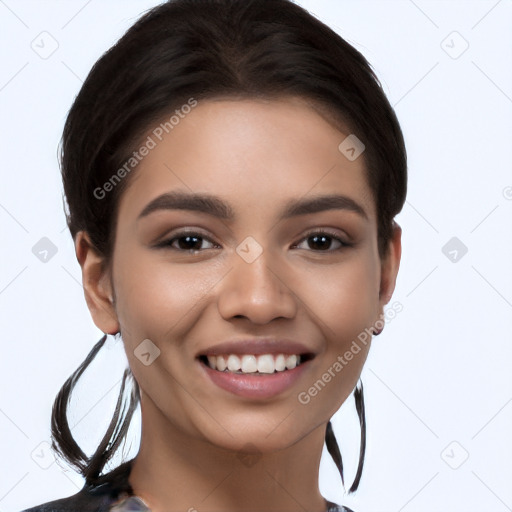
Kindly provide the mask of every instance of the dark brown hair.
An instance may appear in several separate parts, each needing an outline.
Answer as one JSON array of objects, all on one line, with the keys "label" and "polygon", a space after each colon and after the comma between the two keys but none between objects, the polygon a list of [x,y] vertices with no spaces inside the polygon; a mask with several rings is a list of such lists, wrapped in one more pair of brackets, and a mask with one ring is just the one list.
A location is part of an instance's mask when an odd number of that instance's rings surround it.
[{"label": "dark brown hair", "polygon": [[[395,114],[375,74],[364,56],[326,25],[290,0],[170,0],[149,10],[92,67],[67,116],[61,143],[61,169],[64,188],[67,223],[74,240],[79,230],[86,231],[97,251],[109,262],[114,246],[119,199],[137,170],[127,175],[101,199],[95,194],[130,157],[145,133],[192,98],[198,101],[223,97],[278,99],[287,96],[298,96],[317,106],[327,120],[349,128],[365,145],[364,159],[368,182],[377,210],[379,254],[383,257],[387,255],[392,234],[394,216],[401,211],[406,198],[407,178],[406,152],[402,132]],[[67,420],[67,407],[75,384],[105,342],[105,335],[63,386],[56,398],[52,414],[52,446],[92,484],[100,479],[100,474],[127,433],[131,418],[140,398],[138,385],[134,378],[129,407],[121,409],[126,378],[132,375],[129,367],[125,372],[117,406],[111,423],[99,447],[90,458],[85,455],[73,438]],[[356,477],[349,492],[357,489],[362,471],[365,448],[365,429],[364,400],[361,386],[354,394],[361,427],[360,459]],[[326,432],[326,444],[343,478],[341,455],[329,421]]]}]

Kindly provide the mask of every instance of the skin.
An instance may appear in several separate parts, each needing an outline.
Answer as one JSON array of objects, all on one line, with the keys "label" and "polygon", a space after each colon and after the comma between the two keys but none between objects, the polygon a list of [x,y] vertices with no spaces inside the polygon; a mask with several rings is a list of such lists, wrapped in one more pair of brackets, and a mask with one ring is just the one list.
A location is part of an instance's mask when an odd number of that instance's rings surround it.
[{"label": "skin", "polygon": [[[109,263],[94,250],[85,231],[76,237],[76,254],[82,268],[85,296],[95,324],[105,333],[121,332],[129,364],[141,390],[142,442],[129,479],[135,493],[143,498],[154,512],[185,511],[193,507],[200,512],[241,511],[323,511],[327,508],[318,486],[320,461],[327,423],[354,389],[369,351],[370,342],[306,405],[299,403],[296,395],[310,388],[362,332],[378,321],[394,290],[401,254],[401,229],[396,223],[386,259],[378,257],[376,206],[365,176],[364,155],[350,162],[337,148],[346,135],[325,120],[315,109],[297,97],[277,100],[212,100],[200,102],[138,165],[120,202],[113,255]],[[318,353],[307,372],[288,390],[268,400],[244,399],[218,388],[205,377],[194,357],[198,352],[224,340],[254,336],[285,337],[301,341]],[[226,221],[198,212],[171,210],[154,212],[137,222],[137,217],[146,204],[163,192],[179,191],[213,194],[228,202],[236,213],[233,221]],[[333,209],[283,220],[278,215],[287,200],[332,193],[344,194],[360,204],[367,213],[367,220],[353,211]],[[264,251],[253,263],[246,263],[235,250],[248,235],[254,238]],[[144,339],[149,339],[161,350],[160,356],[146,367],[133,353]],[[326,228],[351,246],[342,246],[334,237],[316,245],[308,231],[324,233]],[[183,229],[198,231],[203,238],[190,243],[175,237]],[[250,464],[240,455],[251,450],[257,451]],[[175,247],[155,248],[156,243],[167,240]]]}]

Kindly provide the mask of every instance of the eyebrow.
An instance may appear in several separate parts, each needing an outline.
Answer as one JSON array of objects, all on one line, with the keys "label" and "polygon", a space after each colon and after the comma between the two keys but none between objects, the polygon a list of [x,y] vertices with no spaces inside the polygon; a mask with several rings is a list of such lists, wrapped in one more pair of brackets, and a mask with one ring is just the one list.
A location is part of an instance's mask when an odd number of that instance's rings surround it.
[{"label": "eyebrow", "polygon": [[[234,211],[228,203],[218,197],[210,195],[184,192],[170,192],[162,194],[151,201],[143,208],[137,219],[137,221],[156,211],[165,210],[183,210],[201,212],[231,222],[235,217]],[[344,195],[332,194],[328,195],[320,195],[303,199],[287,201],[280,215],[281,219],[286,219],[297,216],[316,213],[334,209],[354,212],[368,221],[368,215],[362,206],[354,200]]]}]

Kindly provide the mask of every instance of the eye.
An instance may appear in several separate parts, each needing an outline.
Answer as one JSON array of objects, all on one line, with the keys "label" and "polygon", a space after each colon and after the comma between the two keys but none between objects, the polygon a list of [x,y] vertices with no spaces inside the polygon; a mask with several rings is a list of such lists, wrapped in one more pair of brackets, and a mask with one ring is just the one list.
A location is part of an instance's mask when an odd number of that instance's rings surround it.
[{"label": "eye", "polygon": [[[216,245],[205,236],[200,233],[192,231],[183,231],[178,233],[177,233],[172,238],[165,240],[157,245],[157,247],[170,248],[174,250],[188,252],[198,252],[202,251],[201,246],[203,241],[207,241],[214,246]],[[214,248],[216,247],[209,247]]]},{"label": "eye", "polygon": [[[315,252],[333,252],[337,250],[340,250],[345,247],[350,247],[351,244],[345,242],[337,235],[328,231],[312,231],[305,236],[301,241],[313,240],[312,244],[308,244],[311,246],[316,246]],[[337,248],[328,250],[332,243],[332,240],[335,240],[339,244]],[[297,248],[297,245],[292,246]]]},{"label": "eye", "polygon": [[[177,251],[194,253],[195,252],[200,252],[205,249],[219,248],[220,247],[201,233],[193,231],[183,231],[177,233],[171,238],[165,240],[157,245],[157,247],[166,248],[170,248]],[[311,240],[313,242],[308,245],[313,247],[314,252],[333,252],[341,249],[345,247],[349,247],[352,245],[343,241],[337,234],[324,230],[319,230],[308,233],[300,242]],[[338,243],[338,247],[331,249],[333,240]],[[201,247],[204,242],[210,243],[211,247]],[[296,244],[291,247],[298,247],[299,244]]]}]

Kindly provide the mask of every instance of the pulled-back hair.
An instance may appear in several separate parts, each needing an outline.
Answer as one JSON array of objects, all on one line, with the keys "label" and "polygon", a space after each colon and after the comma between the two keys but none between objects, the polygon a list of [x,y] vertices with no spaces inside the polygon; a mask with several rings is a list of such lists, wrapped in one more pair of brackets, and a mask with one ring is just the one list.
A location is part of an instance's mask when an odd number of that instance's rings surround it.
[{"label": "pulled-back hair", "polygon": [[[147,11],[93,66],[69,111],[63,131],[60,154],[67,223],[73,239],[81,229],[87,232],[95,249],[109,262],[114,248],[119,199],[137,170],[128,173],[107,195],[97,193],[128,160],[146,132],[192,99],[196,101],[219,98],[276,99],[297,95],[313,104],[329,123],[347,128],[365,144],[364,159],[367,180],[376,206],[379,255],[383,258],[387,255],[393,230],[393,218],[404,207],[407,185],[406,151],[399,123],[378,79],[364,56],[326,25],[290,0],[170,0]],[[67,419],[67,408],[75,384],[105,342],[106,334],[94,347],[83,363],[66,382],[56,397],[52,413],[52,447],[84,476],[88,485],[101,480],[100,474],[114,454],[127,433],[133,413],[140,400],[139,387],[128,367],[125,372],[114,416],[96,452],[90,457],[83,453],[71,434]],[[365,419],[362,386],[354,392],[361,429],[360,458],[356,476],[349,492],[357,489],[362,471],[365,449]],[[342,458],[329,420],[326,431],[327,447],[343,479]],[[128,407],[122,407],[127,376],[132,377],[133,385]]]}]

